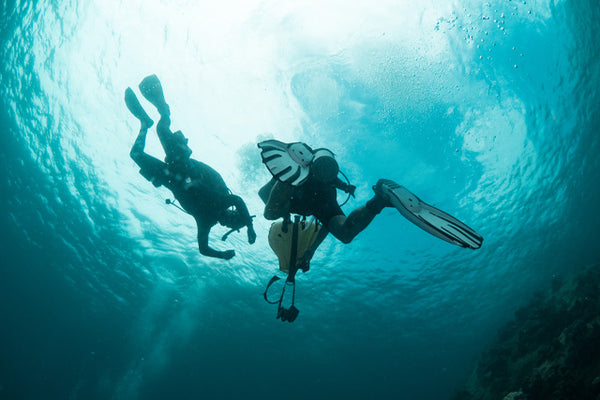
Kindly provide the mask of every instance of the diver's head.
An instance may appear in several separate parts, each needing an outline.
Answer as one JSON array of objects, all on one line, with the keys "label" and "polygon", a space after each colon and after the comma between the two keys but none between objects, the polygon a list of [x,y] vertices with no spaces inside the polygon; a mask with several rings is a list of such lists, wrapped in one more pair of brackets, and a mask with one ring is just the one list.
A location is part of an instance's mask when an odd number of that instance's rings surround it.
[{"label": "diver's head", "polygon": [[314,157],[310,167],[311,175],[318,181],[324,183],[331,183],[335,181],[339,172],[339,166],[332,152],[326,149],[319,149],[314,152]]},{"label": "diver's head", "polygon": [[168,151],[166,151],[167,155],[164,160],[169,164],[174,164],[181,163],[186,161],[191,157],[192,151],[188,145],[188,140],[183,134],[180,130],[173,133],[169,138]]},{"label": "diver's head", "polygon": [[241,228],[247,225],[248,221],[246,217],[236,210],[229,208],[222,213],[218,221],[222,225],[230,228],[236,230]]}]

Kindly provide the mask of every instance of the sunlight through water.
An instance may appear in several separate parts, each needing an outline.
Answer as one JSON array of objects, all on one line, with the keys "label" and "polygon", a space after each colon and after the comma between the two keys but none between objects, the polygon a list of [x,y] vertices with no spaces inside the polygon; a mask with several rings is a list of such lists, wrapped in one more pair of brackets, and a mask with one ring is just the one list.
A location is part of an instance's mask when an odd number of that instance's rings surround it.
[{"label": "sunlight through water", "polygon": [[[173,398],[279,398],[283,392],[290,399],[450,399],[471,369],[476,356],[520,305],[557,276],[598,259],[596,232],[600,217],[588,211],[598,206],[598,85],[597,5],[592,1],[519,0],[327,1],[226,0],[221,2],[148,0],[33,1],[14,0],[0,7],[2,164],[7,166],[2,185],[5,266],[6,304],[18,302],[33,315],[35,330],[14,317],[11,340],[19,344],[19,332],[29,331],[31,347],[5,359],[27,359],[0,376],[0,395],[19,393],[25,398],[146,399]],[[430,203],[466,222],[486,238],[481,249],[474,251],[453,246],[425,233],[388,207],[352,243],[345,245],[329,236],[317,252],[308,273],[298,275],[296,303],[301,312],[295,324],[282,324],[262,297],[266,283],[277,270],[277,259],[266,242],[269,228],[257,190],[271,178],[261,161],[257,142],[271,138],[331,149],[357,192],[343,209],[347,215],[371,198],[378,178],[393,179]],[[128,154],[140,128],[122,100],[127,86],[132,88],[156,124],[158,111],[140,95],[138,84],[150,73],[159,76],[171,110],[172,128],[185,133],[195,158],[218,170],[233,193],[243,197],[256,221],[257,243],[248,245],[245,230],[220,241],[227,228],[217,226],[211,232],[211,245],[220,250],[235,249],[237,255],[229,262],[199,255],[194,219],[164,202],[172,193],[145,180]],[[145,150],[161,160],[164,155],[153,126]],[[39,388],[22,383],[25,375],[38,376]]]}]

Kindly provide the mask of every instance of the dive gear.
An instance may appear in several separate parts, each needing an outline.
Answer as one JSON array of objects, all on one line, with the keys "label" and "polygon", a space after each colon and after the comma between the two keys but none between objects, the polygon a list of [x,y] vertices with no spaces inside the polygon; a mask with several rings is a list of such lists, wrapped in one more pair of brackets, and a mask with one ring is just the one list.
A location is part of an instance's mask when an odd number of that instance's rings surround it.
[{"label": "dive gear", "polygon": [[[299,247],[299,237],[303,232],[300,226],[300,216],[295,216],[291,231],[291,241],[288,240],[290,247],[285,250],[289,252],[289,262],[287,270],[288,274],[279,299],[275,301],[268,300],[268,291],[272,284],[280,279],[278,276],[273,276],[267,285],[263,295],[264,299],[270,304],[278,304],[278,309],[276,318],[280,319],[284,322],[293,322],[299,314],[299,310],[295,306],[295,276],[298,269],[297,262],[306,250]],[[286,226],[290,224],[289,219],[284,220],[283,224],[278,225],[275,229],[273,228],[277,223],[272,226],[269,236],[269,241],[271,245],[271,231],[278,231],[281,233],[288,233],[289,229]],[[287,286],[292,288],[292,298],[290,307],[286,308],[282,305]],[[272,245],[273,249],[279,257],[278,253]],[[313,230],[311,223],[309,230]],[[280,268],[282,267],[280,257]]]},{"label": "dive gear", "polygon": [[138,119],[139,119],[142,125],[142,129],[148,129],[153,125],[153,121],[148,115],[141,105],[137,97],[131,88],[128,87],[125,91],[124,99],[127,107],[130,112]]},{"label": "dive gear", "polygon": [[[289,273],[292,265],[292,255],[295,250],[296,261],[299,261],[315,241],[322,226],[313,220],[309,222],[304,220],[293,224],[284,220],[273,223],[270,229],[268,237],[269,245],[277,256],[279,260],[279,268],[282,272]],[[296,235],[295,248],[293,237],[294,233]],[[291,231],[289,228],[290,224],[292,227]]]},{"label": "dive gear", "polygon": [[163,90],[159,79],[155,74],[147,76],[143,79],[139,86],[140,91],[144,97],[152,104],[156,107],[161,117],[168,116],[170,115],[170,109],[165,100]]},{"label": "dive gear", "polygon": [[303,142],[286,143],[275,140],[266,140],[258,144],[263,162],[271,173],[273,177],[282,182],[287,183],[293,186],[301,186],[309,177],[312,174],[315,179],[325,183],[332,182],[336,179],[339,168],[333,154],[330,150],[323,148],[314,150]]},{"label": "dive gear", "polygon": [[305,144],[298,142],[289,144],[274,140],[268,140],[259,143],[258,146],[261,150],[261,156],[263,162],[274,177],[282,182],[297,186],[305,182],[309,175],[309,166],[314,156],[311,148]]},{"label": "dive gear", "polygon": [[373,188],[376,193],[389,202],[388,206],[393,206],[406,218],[422,229],[431,234],[450,243],[466,248],[477,249],[481,247],[483,239],[478,233],[460,221],[448,214],[424,202],[405,188],[390,180],[380,179]]}]

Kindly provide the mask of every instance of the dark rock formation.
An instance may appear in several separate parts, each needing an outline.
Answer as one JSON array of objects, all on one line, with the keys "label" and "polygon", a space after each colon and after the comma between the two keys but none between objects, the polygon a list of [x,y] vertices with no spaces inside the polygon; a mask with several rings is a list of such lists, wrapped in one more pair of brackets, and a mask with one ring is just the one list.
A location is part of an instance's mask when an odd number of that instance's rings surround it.
[{"label": "dark rock formation", "polygon": [[549,292],[537,294],[528,305],[515,312],[515,318],[499,331],[498,340],[482,357],[463,390],[455,395],[456,400],[600,400],[600,264],[586,267],[564,282],[555,279]]}]

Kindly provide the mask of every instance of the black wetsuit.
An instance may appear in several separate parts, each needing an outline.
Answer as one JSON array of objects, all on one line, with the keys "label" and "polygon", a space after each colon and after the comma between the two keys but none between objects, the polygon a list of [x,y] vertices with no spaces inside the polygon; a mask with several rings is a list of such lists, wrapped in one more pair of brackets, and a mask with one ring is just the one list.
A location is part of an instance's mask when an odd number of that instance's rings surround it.
[{"label": "black wetsuit", "polygon": [[330,221],[333,217],[344,214],[337,201],[337,193],[336,186],[330,183],[328,184],[319,182],[314,179],[310,178],[303,184],[295,188],[291,199],[290,208],[290,212],[305,216],[313,215],[327,228]]},{"label": "black wetsuit", "polygon": [[222,211],[233,205],[228,199],[231,194],[220,174],[205,163],[192,159],[187,160],[184,166],[172,166],[154,157],[144,153],[142,157],[136,161],[141,168],[140,174],[157,186],[164,186],[173,192],[175,197],[186,211],[197,218],[212,220],[216,223]]},{"label": "black wetsuit", "polygon": [[[256,236],[252,227],[252,219],[242,198],[230,192],[220,174],[208,165],[190,158],[179,162],[166,163],[144,152],[145,135],[138,138],[132,149],[131,156],[140,168],[140,173],[157,187],[164,186],[170,190],[181,205],[183,209],[193,216],[196,221],[198,232],[197,236],[200,253],[206,256],[230,259],[234,254],[233,250],[219,251],[210,248],[208,244],[210,228],[218,223],[236,230],[247,225],[249,242],[253,244]],[[233,206],[235,210],[235,222],[231,218],[231,212],[227,210]]]}]

